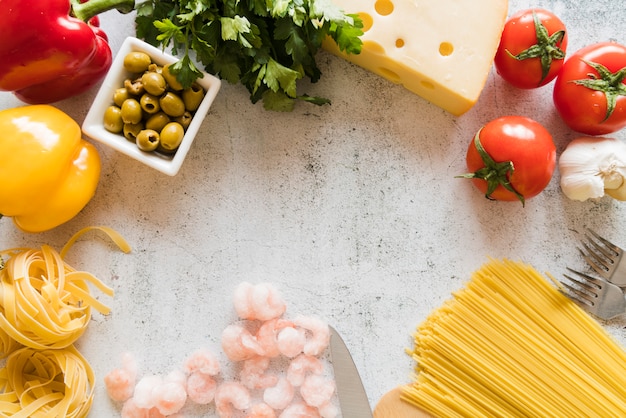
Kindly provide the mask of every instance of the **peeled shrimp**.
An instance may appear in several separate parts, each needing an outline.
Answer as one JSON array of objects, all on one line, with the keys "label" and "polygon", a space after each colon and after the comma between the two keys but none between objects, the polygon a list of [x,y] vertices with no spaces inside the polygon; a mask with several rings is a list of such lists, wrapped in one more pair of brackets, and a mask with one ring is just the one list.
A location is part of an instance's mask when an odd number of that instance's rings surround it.
[{"label": "peeled shrimp", "polygon": [[277,347],[282,354],[290,358],[296,357],[298,355],[303,351],[306,340],[305,332],[301,329],[297,329],[292,327],[288,327],[281,329],[277,336]]},{"label": "peeled shrimp", "polygon": [[287,327],[292,327],[294,326],[293,322],[279,318],[275,318],[263,322],[256,333],[256,337],[264,352],[264,356],[272,358],[279,356],[281,353],[278,346],[277,338],[279,331]]},{"label": "peeled shrimp", "polygon": [[262,283],[254,285],[248,282],[243,282],[236,288],[233,300],[235,309],[240,319],[259,320],[263,321],[279,317],[286,311],[286,304],[275,287],[271,284],[267,283]]},{"label": "peeled shrimp", "polygon": [[121,418],[149,418],[149,409],[141,408],[137,406],[132,398],[129,398],[124,404],[121,411]]},{"label": "peeled shrimp", "polygon": [[283,411],[279,416],[279,418],[321,418],[320,414],[316,408],[310,406],[303,402],[294,402],[286,408]]},{"label": "peeled shrimp", "polygon": [[322,418],[335,418],[339,416],[339,410],[337,406],[330,401],[325,404],[318,407],[318,410]]},{"label": "peeled shrimp", "polygon": [[284,377],[280,377],[276,385],[272,387],[265,389],[263,396],[264,402],[274,409],[284,409],[292,402],[294,395],[294,389],[290,382]]},{"label": "peeled shrimp", "polygon": [[178,412],[185,406],[185,402],[187,402],[187,389],[185,388],[186,382],[185,380],[181,381],[177,379],[172,379],[165,381],[154,389],[153,393],[155,397],[155,403],[154,407],[159,410],[161,414],[169,416]]},{"label": "peeled shrimp", "polygon": [[[159,412],[157,408],[150,408],[150,409],[138,407],[134,402],[132,398],[125,402],[122,408],[121,413],[121,418],[165,418],[166,416]],[[182,418],[182,415],[176,414],[168,415],[167,418]]]},{"label": "peeled shrimp", "polygon": [[230,324],[222,331],[222,347],[224,352],[231,361],[240,361],[264,354],[263,349],[254,336],[245,328],[238,324]]},{"label": "peeled shrimp", "polygon": [[264,403],[257,403],[251,408],[245,418],[277,418],[276,411],[268,405]]},{"label": "peeled shrimp", "polygon": [[188,397],[192,402],[203,405],[211,403],[214,399],[217,386],[217,383],[213,377],[207,374],[202,373],[198,371],[195,371],[190,374],[187,379],[187,393]]},{"label": "peeled shrimp", "polygon": [[133,400],[134,404],[139,408],[150,409],[156,408],[162,415],[171,415],[181,410],[185,403],[187,398],[185,377],[183,373],[179,371],[171,372],[166,378],[154,375],[145,376],[136,384]]},{"label": "peeled shrimp", "polygon": [[307,336],[307,340],[304,346],[303,351],[305,354],[318,356],[328,347],[330,340],[330,330],[327,323],[318,318],[311,316],[298,315],[297,317],[293,319],[293,323],[298,326],[307,330],[311,334]]},{"label": "peeled shrimp", "polygon": [[220,365],[218,359],[210,350],[204,349],[200,349],[195,351],[187,358],[183,364],[183,369],[186,373],[190,374],[197,371],[211,376],[215,376],[220,373]]},{"label": "peeled shrimp", "polygon": [[164,382],[162,376],[153,375],[149,375],[141,378],[135,387],[133,399],[136,406],[140,408],[149,409],[156,405],[156,400],[155,389]]},{"label": "peeled shrimp", "polygon": [[319,375],[323,373],[324,366],[321,360],[316,357],[304,354],[301,354],[291,360],[287,369],[287,378],[293,386],[298,387],[302,385],[307,374],[311,373]]},{"label": "peeled shrimp", "polygon": [[175,383],[180,385],[184,388],[186,388],[186,379],[187,381],[186,375],[183,371],[176,369],[175,369],[165,376],[164,381],[164,383]]},{"label": "peeled shrimp", "polygon": [[104,381],[107,392],[110,398],[115,401],[125,401],[129,399],[133,396],[137,373],[137,366],[133,357],[128,352],[122,356],[122,366],[111,371],[104,377]]},{"label": "peeled shrimp", "polygon": [[270,365],[270,359],[262,356],[257,356],[244,361],[242,369],[240,373],[240,380],[244,385],[250,389],[264,388],[275,385],[278,379],[275,375],[266,373]]},{"label": "peeled shrimp", "polygon": [[250,405],[251,398],[249,390],[241,383],[233,381],[225,382],[218,386],[215,395],[215,400],[216,410],[220,418],[228,418],[233,417],[234,409],[243,410],[247,409]]},{"label": "peeled shrimp", "polygon": [[335,385],[333,380],[327,379],[319,375],[311,375],[306,377],[300,389],[300,393],[306,404],[315,407],[319,407],[328,403],[331,399],[335,391]]}]

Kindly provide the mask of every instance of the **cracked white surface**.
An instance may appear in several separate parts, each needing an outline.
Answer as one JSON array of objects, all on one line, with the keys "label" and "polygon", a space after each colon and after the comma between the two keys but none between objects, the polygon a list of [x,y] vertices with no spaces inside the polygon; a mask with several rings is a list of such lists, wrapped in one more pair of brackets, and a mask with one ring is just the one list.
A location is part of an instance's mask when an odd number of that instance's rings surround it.
[{"label": "cracked white surface", "polygon": [[[523,260],[558,277],[569,267],[585,268],[575,247],[573,230],[587,225],[618,244],[626,245],[626,205],[608,198],[580,203],[568,200],[558,189],[558,171],[545,191],[525,204],[489,202],[467,181],[454,177],[465,172],[465,150],[478,127],[496,117],[514,113],[535,118],[552,132],[559,152],[577,134],[565,128],[552,106],[551,85],[535,91],[517,91],[492,72],[478,104],[464,116],[453,117],[404,89],[322,51],[318,57],[323,76],[315,85],[301,85],[307,93],[331,98],[333,105],[325,108],[300,103],[292,113],[269,113],[250,102],[243,86],[224,84],[178,176],[168,177],[98,144],[104,164],[101,182],[94,200],[74,220],[52,231],[33,235],[17,231],[8,218],[0,221],[0,247],[51,245],[58,249],[81,227],[106,224],[122,233],[134,249],[129,255],[117,251],[103,238],[82,239],[74,246],[67,259],[75,268],[88,270],[115,288],[115,298],[106,301],[113,309],[111,316],[95,315],[78,347],[94,367],[99,380],[91,417],[115,417],[120,409],[108,400],[102,382],[102,376],[117,364],[122,351],[134,352],[144,373],[164,373],[177,366],[194,349],[207,346],[218,351],[221,330],[236,319],[230,298],[236,285],[243,280],[273,282],[288,301],[288,312],[317,314],[338,328],[351,349],[373,406],[385,392],[409,379],[413,363],[404,353],[414,329],[491,256]],[[510,1],[510,13],[533,5],[554,10],[569,27],[569,52],[593,42],[614,39],[625,44],[626,12],[612,0],[590,2],[558,0]],[[125,36],[133,34],[132,18],[111,12],[100,17],[115,53]],[[80,97],[60,103],[59,107],[82,123],[96,89]],[[603,324],[621,342],[626,344],[626,316]],[[8,93],[1,93],[0,109],[21,104]],[[613,135],[626,140],[626,131]]]}]

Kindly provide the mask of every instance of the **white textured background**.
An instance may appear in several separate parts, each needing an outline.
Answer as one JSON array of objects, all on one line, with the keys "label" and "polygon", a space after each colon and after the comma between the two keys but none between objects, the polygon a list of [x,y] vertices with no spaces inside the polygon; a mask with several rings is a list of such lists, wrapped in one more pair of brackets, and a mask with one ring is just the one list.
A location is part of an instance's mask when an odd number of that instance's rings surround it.
[{"label": "white textured background", "polygon": [[[453,177],[465,172],[465,150],[478,127],[496,117],[515,113],[536,119],[552,132],[559,151],[577,134],[566,128],[553,109],[550,85],[535,91],[517,91],[492,73],[478,104],[463,117],[454,117],[409,92],[323,51],[318,58],[324,76],[317,85],[301,85],[301,92],[331,98],[330,108],[301,104],[290,114],[270,113],[251,103],[243,86],[224,84],[178,176],[168,177],[98,144],[103,161],[103,174],[96,196],[77,218],[50,232],[32,235],[19,232],[8,218],[0,221],[0,248],[50,244],[58,249],[81,227],[106,224],[122,233],[134,250],[125,256],[96,234],[78,242],[67,258],[75,268],[90,271],[115,288],[114,299],[101,298],[114,309],[108,317],[96,314],[78,346],[94,367],[99,379],[92,417],[115,417],[120,409],[106,397],[101,378],[118,363],[121,352],[135,352],[143,373],[167,373],[194,349],[207,346],[218,351],[221,330],[236,319],[230,299],[234,288],[242,280],[274,282],[289,303],[288,313],[316,314],[338,328],[351,348],[373,406],[386,391],[408,380],[414,363],[404,352],[417,325],[466,281],[491,255],[529,262],[539,270],[561,276],[566,266],[585,267],[575,247],[573,230],[587,226],[626,247],[626,205],[607,198],[582,203],[570,201],[560,192],[558,171],[544,193],[528,201],[525,209],[518,203],[488,202],[468,181]],[[619,1],[510,0],[509,13],[535,5],[555,11],[569,28],[569,52],[591,43],[613,39],[625,44],[626,12]],[[133,17],[110,12],[100,17],[115,54],[125,37],[134,34]],[[81,124],[97,89],[80,97],[57,104]],[[626,342],[626,317],[603,324],[622,342]],[[21,105],[9,93],[1,93],[0,109]],[[212,415],[212,409],[202,409],[193,417]],[[615,135],[626,140],[626,131]]]}]

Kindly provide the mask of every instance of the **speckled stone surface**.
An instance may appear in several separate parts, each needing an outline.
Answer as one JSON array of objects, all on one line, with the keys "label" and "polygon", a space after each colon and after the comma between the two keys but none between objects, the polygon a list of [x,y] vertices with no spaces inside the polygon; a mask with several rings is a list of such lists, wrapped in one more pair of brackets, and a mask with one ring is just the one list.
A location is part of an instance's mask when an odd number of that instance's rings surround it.
[{"label": "speckled stone surface", "polygon": [[[103,162],[102,179],[94,199],[74,220],[50,232],[28,235],[17,230],[8,218],[0,221],[0,248],[48,244],[60,249],[73,233],[88,225],[107,225],[122,233],[134,250],[124,255],[98,234],[77,242],[67,259],[76,268],[90,271],[115,289],[115,298],[99,297],[113,309],[108,317],[96,314],[78,345],[99,376],[91,418],[118,417],[120,407],[107,398],[102,379],[126,350],[136,354],[142,374],[169,372],[196,348],[207,347],[219,352],[221,330],[236,319],[231,300],[234,287],[242,281],[273,282],[288,301],[288,312],[319,315],[338,329],[350,347],[373,406],[386,391],[409,380],[414,363],[403,350],[411,345],[411,334],[427,315],[452,295],[490,257],[504,257],[529,263],[558,277],[567,267],[585,267],[575,247],[573,231],[586,225],[626,247],[626,205],[608,198],[584,202],[569,201],[560,191],[558,171],[545,191],[525,205],[487,201],[468,181],[454,177],[465,172],[465,150],[479,126],[498,116],[517,114],[535,118],[552,132],[559,152],[577,135],[563,124],[552,106],[551,85],[532,91],[517,91],[492,72],[477,106],[461,117],[454,117],[408,91],[323,51],[318,57],[323,74],[320,83],[300,86],[309,94],[330,97],[332,107],[299,104],[292,113],[267,113],[260,104],[252,105],[243,86],[224,84],[179,174],[170,178],[98,144]],[[569,28],[570,52],[590,43],[612,39],[625,43],[626,11],[617,1],[510,0],[509,12],[538,5],[556,11]],[[133,17],[110,12],[100,17],[115,53],[126,36],[134,34]],[[82,123],[96,90],[56,105]],[[626,343],[626,316],[602,324],[622,343]],[[21,105],[11,94],[1,93],[0,109]],[[190,411],[188,416],[213,416],[213,408]],[[626,131],[613,135],[626,140]]]}]

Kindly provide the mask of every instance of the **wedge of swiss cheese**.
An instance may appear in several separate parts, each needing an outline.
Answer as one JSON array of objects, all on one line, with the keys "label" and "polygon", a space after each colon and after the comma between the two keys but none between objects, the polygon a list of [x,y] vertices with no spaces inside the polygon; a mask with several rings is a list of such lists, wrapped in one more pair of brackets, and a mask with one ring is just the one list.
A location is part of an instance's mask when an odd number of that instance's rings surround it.
[{"label": "wedge of swiss cheese", "polygon": [[455,115],[461,115],[470,109],[477,101],[484,87],[491,68],[508,11],[508,0],[332,0],[347,13],[359,15],[364,23],[363,47],[361,53],[348,55],[340,52],[334,42],[324,42],[325,49],[410,90],[434,104]]}]

